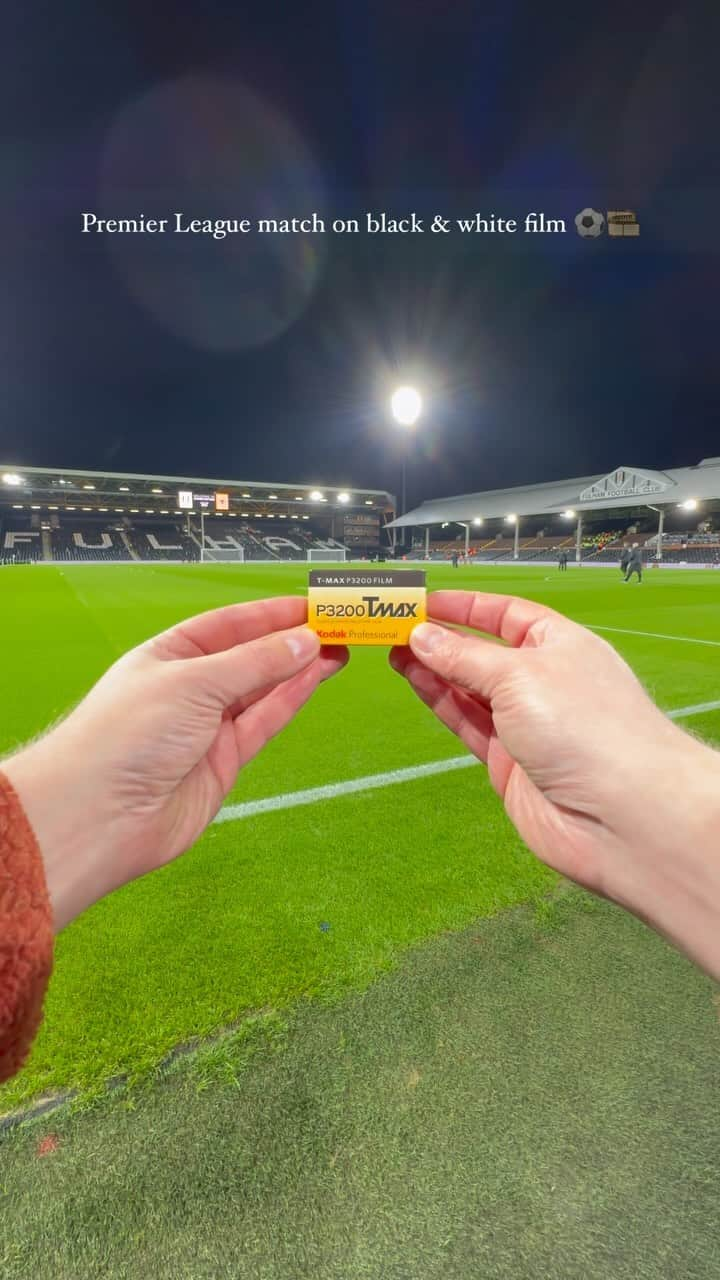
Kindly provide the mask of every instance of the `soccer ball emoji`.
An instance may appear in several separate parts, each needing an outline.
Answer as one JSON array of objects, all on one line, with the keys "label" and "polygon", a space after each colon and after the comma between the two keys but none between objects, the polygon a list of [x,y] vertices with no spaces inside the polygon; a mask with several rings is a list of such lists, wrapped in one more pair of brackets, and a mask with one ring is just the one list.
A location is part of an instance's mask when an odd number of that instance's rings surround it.
[{"label": "soccer ball emoji", "polygon": [[575,218],[575,223],[578,234],[582,237],[590,237],[594,238],[600,236],[604,230],[605,220],[603,214],[591,208],[585,208],[578,213]]}]

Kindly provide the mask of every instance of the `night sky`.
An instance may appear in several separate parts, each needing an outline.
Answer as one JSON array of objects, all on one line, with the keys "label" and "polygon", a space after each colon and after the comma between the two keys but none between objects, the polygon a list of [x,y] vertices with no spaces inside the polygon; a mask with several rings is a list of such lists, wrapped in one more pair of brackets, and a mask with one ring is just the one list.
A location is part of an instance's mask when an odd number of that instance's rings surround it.
[{"label": "night sky", "polygon": [[[478,4],[460,0],[387,0],[383,3],[226,4],[180,0],[113,5],[71,1],[66,6],[28,3],[2,19],[2,304],[0,324],[3,393],[0,462],[398,489],[401,433],[389,423],[386,401],[396,382],[416,381],[427,403],[412,445],[409,500],[610,470],[617,465],[682,466],[720,452],[717,340],[719,181],[716,5],[598,5]],[[569,222],[566,236],[373,235],[258,237],[82,235],[81,216],[172,216],[179,208],[189,217],[359,217],[368,211],[454,218],[543,212]],[[638,240],[579,239],[572,218],[584,207],[634,209],[642,228]]]}]

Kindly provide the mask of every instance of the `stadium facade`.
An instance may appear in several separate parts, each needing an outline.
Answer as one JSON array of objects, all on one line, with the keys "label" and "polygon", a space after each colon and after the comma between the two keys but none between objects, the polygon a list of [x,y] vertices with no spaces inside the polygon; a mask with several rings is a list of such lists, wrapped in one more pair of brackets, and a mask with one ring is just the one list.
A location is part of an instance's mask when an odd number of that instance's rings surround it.
[{"label": "stadium facade", "polygon": [[349,554],[372,555],[388,537],[385,530],[396,509],[393,494],[367,488],[245,481],[235,479],[89,471],[0,464],[0,560],[10,563],[74,560],[199,560],[204,549],[260,560],[305,559],[309,549],[341,548]]},{"label": "stadium facade", "polygon": [[[682,550],[683,542],[702,536],[706,545],[720,551],[720,534],[716,534],[720,512],[720,457],[703,459],[698,465],[664,471],[624,465],[610,472],[547,483],[465,494],[428,501],[390,522],[391,530],[424,530],[425,552],[429,555],[432,530],[458,526],[464,529],[464,547],[469,552],[471,541],[478,541],[480,529],[506,528],[512,524],[512,559],[523,559],[522,525],[534,528],[534,541],[547,539],[544,524],[550,531],[549,540],[557,546],[574,542],[576,561],[584,560],[585,534],[600,521],[617,526],[607,534],[619,533],[624,522],[627,531],[650,518],[655,520],[653,536],[642,539],[646,546],[653,544],[661,561],[668,539],[672,549]],[[508,543],[499,532],[493,540]],[[564,536],[560,537],[563,528],[557,521],[565,521]],[[572,539],[567,536],[572,527]]]},{"label": "stadium facade", "polygon": [[643,546],[645,559],[664,564],[720,565],[720,458],[709,458],[694,466],[664,471],[622,465],[609,473],[431,500],[397,518],[395,496],[388,491],[201,477],[168,476],[0,465],[0,564],[85,561],[237,559],[275,561],[318,559],[336,550],[338,559],[364,559],[393,554],[413,559],[443,560],[458,553],[466,562],[553,561],[562,550],[578,564],[600,564],[619,559],[623,544],[635,539]]}]

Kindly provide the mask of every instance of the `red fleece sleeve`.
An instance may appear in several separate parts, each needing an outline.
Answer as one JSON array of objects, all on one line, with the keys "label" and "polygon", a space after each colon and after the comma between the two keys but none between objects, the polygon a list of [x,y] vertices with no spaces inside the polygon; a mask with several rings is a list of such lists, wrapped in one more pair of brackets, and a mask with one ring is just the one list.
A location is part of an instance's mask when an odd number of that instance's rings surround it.
[{"label": "red fleece sleeve", "polygon": [[0,1083],[15,1074],[23,1064],[42,1019],[42,1006],[53,964],[53,931],[52,910],[46,883],[44,867],[37,841],[17,795],[6,778],[0,772]]}]

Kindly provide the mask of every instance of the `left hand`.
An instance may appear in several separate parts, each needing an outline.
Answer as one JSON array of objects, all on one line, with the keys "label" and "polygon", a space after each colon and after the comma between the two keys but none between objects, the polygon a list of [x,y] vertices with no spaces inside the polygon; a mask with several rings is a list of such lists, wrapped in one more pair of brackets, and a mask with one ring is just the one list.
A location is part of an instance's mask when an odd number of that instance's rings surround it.
[{"label": "left hand", "polygon": [[231,606],[199,615],[136,647],[116,662],[64,722],[0,766],[19,795],[41,846],[57,931],[95,901],[125,883],[163,865],[190,847],[217,813],[241,770],[292,718],[321,681],[340,670],[348,658],[345,649],[321,650],[319,639],[306,627],[307,605],[302,597],[287,597]]}]

